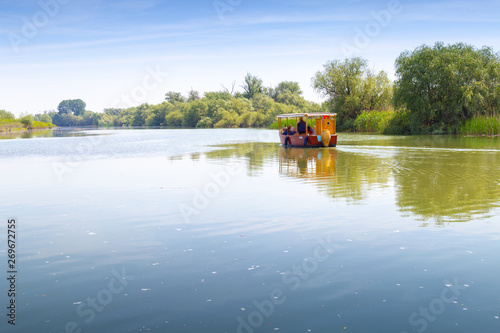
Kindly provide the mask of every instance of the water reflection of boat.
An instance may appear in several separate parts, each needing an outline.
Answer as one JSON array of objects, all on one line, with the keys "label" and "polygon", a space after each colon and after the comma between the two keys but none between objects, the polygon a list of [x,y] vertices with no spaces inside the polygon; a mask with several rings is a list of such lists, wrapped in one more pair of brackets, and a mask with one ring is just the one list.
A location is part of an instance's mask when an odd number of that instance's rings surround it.
[{"label": "water reflection of boat", "polygon": [[[282,114],[277,116],[278,118],[279,133],[281,144],[286,147],[303,147],[307,148],[330,147],[335,147],[337,143],[336,124],[336,114],[328,113],[305,113],[299,114]],[[294,122],[299,125],[297,129],[298,133],[289,133],[287,128],[291,127]],[[303,125],[302,131],[300,130],[299,117]],[[304,117],[306,121],[302,121]]]},{"label": "water reflection of boat", "polygon": [[294,148],[286,148],[282,147],[280,151],[279,160],[279,170],[280,174],[284,174],[289,176],[303,178],[324,178],[322,177],[336,178],[337,174],[337,149],[316,149]]}]

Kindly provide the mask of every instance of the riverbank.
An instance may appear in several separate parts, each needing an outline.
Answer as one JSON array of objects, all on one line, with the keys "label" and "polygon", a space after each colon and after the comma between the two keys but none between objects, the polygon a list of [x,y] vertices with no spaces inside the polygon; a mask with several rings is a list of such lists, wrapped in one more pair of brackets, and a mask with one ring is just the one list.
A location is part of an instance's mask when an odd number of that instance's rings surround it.
[{"label": "riverbank", "polygon": [[38,121],[33,121],[33,123],[27,126],[23,124],[20,120],[16,119],[0,119],[0,133],[19,133],[31,131],[36,130],[42,130],[51,129],[57,127],[57,126],[51,123],[42,122]]},{"label": "riverbank", "polygon": [[[373,133],[391,135],[411,135],[410,122],[410,113],[407,111],[398,111],[392,109],[384,111],[376,110],[362,112],[353,122],[353,130],[346,130],[348,132]],[[462,134],[468,136],[482,136],[491,137],[500,136],[500,117],[486,116],[481,116],[472,118],[455,130],[447,129],[447,133]],[[28,127],[22,123],[20,119],[0,119],[0,134],[15,133],[21,133],[58,128],[55,124],[39,121],[33,121],[32,125]],[[267,127],[270,129],[278,129],[278,122],[276,121]],[[165,128],[161,126],[140,126],[144,128]],[[291,119],[289,124],[296,126],[295,120]],[[188,127],[176,126],[170,128],[190,128]],[[96,126],[102,128],[106,128],[111,126]],[[445,134],[439,132],[429,134]],[[125,128],[131,126],[121,126]],[[343,131],[339,127],[338,130]]]},{"label": "riverbank", "polygon": [[[354,124],[355,131],[362,132],[385,134],[391,134],[402,135],[411,134],[410,123],[410,113],[407,111],[398,111],[390,110],[388,111],[366,111],[361,114],[355,119]],[[500,136],[500,116],[478,116],[470,119],[458,128],[447,128],[443,123],[441,131],[437,131],[429,134],[462,134],[468,136]]]}]

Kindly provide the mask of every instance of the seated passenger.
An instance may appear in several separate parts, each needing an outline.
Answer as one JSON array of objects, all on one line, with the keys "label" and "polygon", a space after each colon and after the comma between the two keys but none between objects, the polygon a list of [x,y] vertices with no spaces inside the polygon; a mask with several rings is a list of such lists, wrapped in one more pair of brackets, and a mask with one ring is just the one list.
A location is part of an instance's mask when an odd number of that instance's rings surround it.
[{"label": "seated passenger", "polygon": [[307,126],[307,130],[309,135],[313,135],[315,134],[315,130],[310,126]]},{"label": "seated passenger", "polygon": [[306,123],[301,116],[300,119],[298,123],[297,124],[297,129],[299,134],[305,134],[306,132],[306,128],[307,124]]},{"label": "seated passenger", "polygon": [[297,133],[294,128],[295,127],[293,127],[290,125],[288,125],[288,135],[293,135]]},{"label": "seated passenger", "polygon": [[286,127],[283,127],[282,132],[283,135],[287,135],[288,132]]}]

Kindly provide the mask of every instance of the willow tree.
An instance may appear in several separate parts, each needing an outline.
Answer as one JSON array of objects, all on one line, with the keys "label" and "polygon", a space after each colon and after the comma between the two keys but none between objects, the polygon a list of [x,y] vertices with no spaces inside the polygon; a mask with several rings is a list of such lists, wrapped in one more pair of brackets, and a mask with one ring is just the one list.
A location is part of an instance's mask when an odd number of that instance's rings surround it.
[{"label": "willow tree", "polygon": [[85,113],[86,103],[80,99],[74,99],[70,100],[62,100],[58,106],[58,111],[60,115],[67,114],[72,114],[76,116],[81,116]]},{"label": "willow tree", "polygon": [[249,73],[245,76],[243,85],[241,86],[244,90],[243,96],[246,98],[250,99],[254,97],[254,96],[258,94],[262,94],[264,91],[263,85],[263,81],[257,76],[254,76]]},{"label": "willow tree", "polygon": [[379,110],[388,108],[391,104],[392,92],[392,85],[387,75],[384,71],[377,73],[369,69],[367,60],[359,57],[355,57],[344,61],[334,60],[326,63],[323,70],[316,73],[313,79],[313,88],[327,98],[332,110],[338,114],[338,125],[341,130],[353,129],[353,123],[357,116],[363,111]]},{"label": "willow tree", "polygon": [[438,42],[433,47],[425,45],[420,46],[413,51],[404,51],[395,62],[397,80],[395,84],[394,101],[396,106],[405,107],[410,113],[410,126],[413,133],[433,133],[455,132],[462,123],[473,116],[494,115],[499,111],[500,103],[500,57],[490,48],[477,49],[472,46],[461,43],[445,46],[442,42]]},{"label": "willow tree", "polygon": [[0,110],[0,119],[15,119],[15,117],[13,113],[3,110]]}]

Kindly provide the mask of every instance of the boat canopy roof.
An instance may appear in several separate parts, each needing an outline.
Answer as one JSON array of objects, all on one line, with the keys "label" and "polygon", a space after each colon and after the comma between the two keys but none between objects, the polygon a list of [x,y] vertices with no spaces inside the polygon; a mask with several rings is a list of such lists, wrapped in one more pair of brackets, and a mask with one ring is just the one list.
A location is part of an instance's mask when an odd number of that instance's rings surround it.
[{"label": "boat canopy roof", "polygon": [[326,116],[330,117],[332,116],[334,117],[338,115],[335,113],[292,113],[290,114],[281,114],[276,117],[279,118],[288,118],[307,117],[309,118],[314,117],[321,117]]}]

